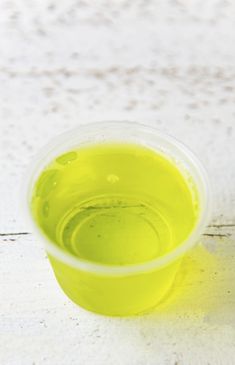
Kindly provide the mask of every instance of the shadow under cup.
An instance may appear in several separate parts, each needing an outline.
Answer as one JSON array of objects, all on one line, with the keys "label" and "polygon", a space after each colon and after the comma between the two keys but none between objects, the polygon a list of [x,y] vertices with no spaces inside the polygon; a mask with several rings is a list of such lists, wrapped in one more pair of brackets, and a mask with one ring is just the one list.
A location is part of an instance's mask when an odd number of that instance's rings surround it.
[{"label": "shadow under cup", "polygon": [[[56,277],[61,287],[68,297],[81,306],[91,311],[107,315],[125,316],[140,313],[154,306],[161,301],[170,289],[183,256],[197,241],[208,221],[209,213],[209,195],[207,178],[203,169],[198,161],[192,153],[180,143],[173,138],[159,132],[153,128],[136,123],[124,122],[102,122],[83,125],[76,129],[59,137],[44,149],[31,169],[29,183],[27,187],[27,212],[35,230],[39,237],[43,241]],[[71,251],[66,250],[55,242],[53,234],[49,237],[45,235],[32,210],[32,197],[36,182],[41,174],[51,161],[67,152],[83,147],[96,145],[110,143],[132,144],[146,147],[165,157],[174,164],[186,179],[190,180],[196,191],[198,202],[198,216],[195,224],[187,238],[167,252],[143,262],[119,264],[115,262],[108,265],[102,262],[97,262],[74,255]],[[138,228],[138,221],[135,226]],[[143,238],[143,248],[145,243]]]}]

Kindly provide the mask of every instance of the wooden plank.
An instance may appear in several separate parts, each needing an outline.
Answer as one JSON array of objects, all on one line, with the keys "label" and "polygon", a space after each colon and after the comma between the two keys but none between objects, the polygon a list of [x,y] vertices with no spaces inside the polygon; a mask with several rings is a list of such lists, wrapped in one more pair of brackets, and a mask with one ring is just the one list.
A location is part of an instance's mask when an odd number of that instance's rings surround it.
[{"label": "wooden plank", "polygon": [[[102,0],[98,2],[80,1],[52,2],[46,1],[31,4],[17,1],[0,3],[0,85],[0,118],[1,140],[0,191],[0,365],[104,365],[233,365],[235,361],[235,278],[234,262],[235,252],[235,140],[234,133],[235,47],[235,5],[233,1],[139,1],[134,2]],[[60,290],[41,245],[32,234],[24,218],[20,201],[22,193],[21,182],[25,180],[28,164],[41,147],[52,138],[62,132],[93,120],[135,120],[154,126],[178,138],[192,149],[203,162],[210,178],[213,205],[211,221],[202,238],[202,242],[186,255],[177,277],[171,294],[164,303],[151,313],[133,318],[108,318],[87,312],[71,303]]]}]

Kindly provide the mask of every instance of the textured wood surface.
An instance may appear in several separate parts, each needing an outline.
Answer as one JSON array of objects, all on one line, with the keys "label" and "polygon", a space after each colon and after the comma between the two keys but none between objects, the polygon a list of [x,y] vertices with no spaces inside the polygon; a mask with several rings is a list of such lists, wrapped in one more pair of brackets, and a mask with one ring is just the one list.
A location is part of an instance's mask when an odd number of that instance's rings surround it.
[{"label": "textured wood surface", "polygon": [[[0,116],[1,138],[0,193],[0,365],[104,365],[231,365],[235,363],[235,133],[235,4],[232,0],[212,1],[122,1],[16,1],[0,1]],[[24,179],[28,164],[39,149],[54,136],[79,124],[95,120],[118,120],[140,121],[166,131],[184,142],[202,159],[209,174],[213,198],[212,220],[202,239],[202,244],[191,251],[184,261],[171,294],[164,304],[151,313],[139,317],[124,319],[102,317],[87,312],[73,305],[58,288],[44,251],[31,232],[24,218],[20,204],[21,194],[20,184]]]}]

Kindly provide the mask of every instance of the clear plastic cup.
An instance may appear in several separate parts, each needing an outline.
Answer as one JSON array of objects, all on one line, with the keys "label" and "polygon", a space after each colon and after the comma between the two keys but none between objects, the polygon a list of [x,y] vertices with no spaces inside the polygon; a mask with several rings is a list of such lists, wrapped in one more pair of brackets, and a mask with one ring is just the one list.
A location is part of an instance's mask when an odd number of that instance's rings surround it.
[{"label": "clear plastic cup", "polygon": [[[210,197],[207,177],[201,164],[193,154],[183,145],[173,138],[151,127],[133,122],[100,122],[83,125],[54,139],[49,145],[45,147],[35,160],[29,172],[29,176],[26,187],[26,210],[33,228],[39,239],[43,242],[57,280],[63,290],[71,300],[88,310],[102,314],[116,316],[124,316],[136,314],[147,310],[157,305],[164,297],[170,289],[182,259],[186,252],[198,242],[199,238],[208,222],[210,209]],[[186,178],[191,179],[199,197],[199,216],[196,224],[188,238],[171,251],[164,255],[143,263],[127,265],[107,265],[81,259],[64,250],[46,237],[34,219],[31,210],[31,203],[33,188],[40,174],[47,165],[58,156],[75,148],[106,142],[122,142],[139,144],[150,148],[172,160]]]}]

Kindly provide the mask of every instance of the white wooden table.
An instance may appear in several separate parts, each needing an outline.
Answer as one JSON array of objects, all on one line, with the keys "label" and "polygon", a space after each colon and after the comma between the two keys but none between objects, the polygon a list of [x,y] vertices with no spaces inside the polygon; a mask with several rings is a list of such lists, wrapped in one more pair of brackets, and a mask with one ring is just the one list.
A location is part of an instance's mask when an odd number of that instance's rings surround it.
[{"label": "white wooden table", "polygon": [[[0,222],[0,365],[7,365],[207,365],[235,365],[235,145],[235,2],[206,0],[148,1],[101,0],[97,1],[30,1],[0,1],[0,125],[1,129]],[[20,183],[33,156],[45,143],[58,134],[88,120],[106,120],[110,119],[138,120],[157,127],[184,141],[203,161],[210,177],[213,191],[213,215],[211,223],[202,239],[202,245],[192,250],[185,259],[171,295],[164,304],[148,315],[123,319],[103,317],[85,311],[71,303],[59,289],[41,245],[31,233],[26,223],[19,203],[21,196]]]}]

